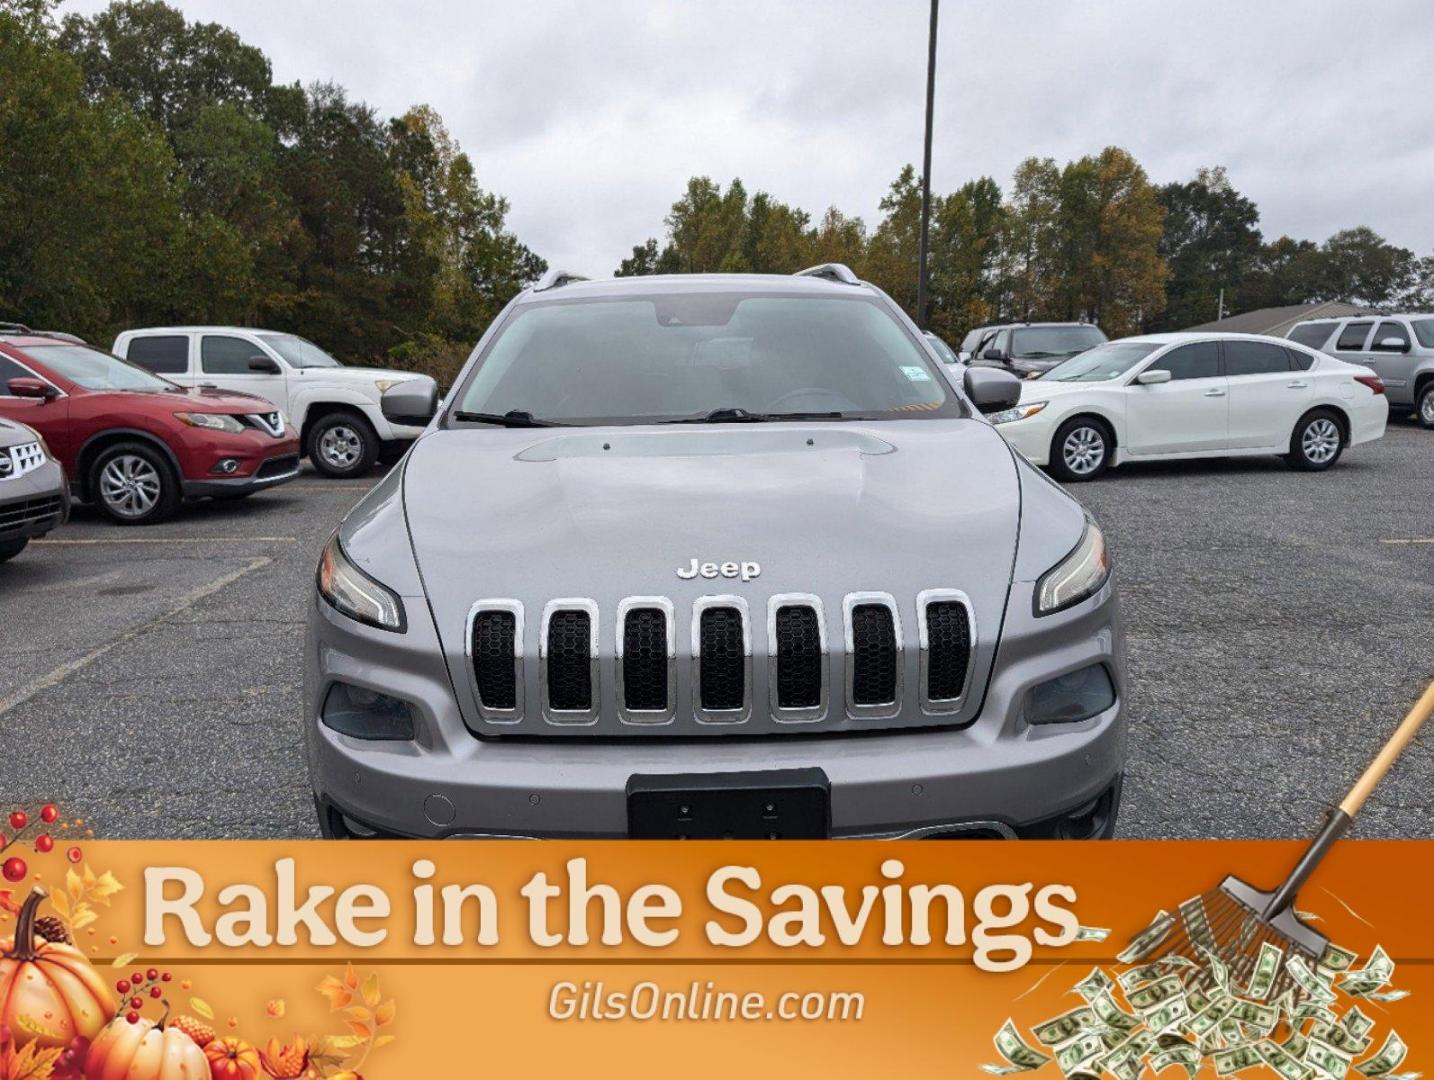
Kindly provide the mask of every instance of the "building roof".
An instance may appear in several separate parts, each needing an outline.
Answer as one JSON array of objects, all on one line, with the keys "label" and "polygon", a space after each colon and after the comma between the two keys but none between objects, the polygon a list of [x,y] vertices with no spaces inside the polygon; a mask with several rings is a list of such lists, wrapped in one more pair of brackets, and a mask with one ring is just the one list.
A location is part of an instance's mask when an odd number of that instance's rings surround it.
[{"label": "building roof", "polygon": [[1313,303],[1260,309],[1228,317],[1224,319],[1186,328],[1191,331],[1206,332],[1226,332],[1282,336],[1297,323],[1311,319],[1380,314],[1377,310],[1338,301],[1328,301]]}]

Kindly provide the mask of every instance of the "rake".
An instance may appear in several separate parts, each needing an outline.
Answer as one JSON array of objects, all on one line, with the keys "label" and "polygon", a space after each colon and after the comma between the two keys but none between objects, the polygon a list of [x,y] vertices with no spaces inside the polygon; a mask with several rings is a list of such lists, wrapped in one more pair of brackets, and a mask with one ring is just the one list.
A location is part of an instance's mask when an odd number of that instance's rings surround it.
[{"label": "rake", "polygon": [[[1430,683],[1408,714],[1326,822],[1282,884],[1272,891],[1263,891],[1230,874],[1218,888],[1181,905],[1178,916],[1171,916],[1164,938],[1147,948],[1143,961],[1157,961],[1179,956],[1196,964],[1190,981],[1208,984],[1215,980],[1205,962],[1206,956],[1216,956],[1228,971],[1230,985],[1248,986],[1264,943],[1283,950],[1279,968],[1264,1000],[1277,1000],[1285,991],[1293,989],[1297,998],[1305,993],[1286,967],[1290,956],[1300,956],[1312,972],[1324,954],[1330,939],[1301,920],[1293,907],[1297,894],[1335,843],[1349,830],[1355,816],[1434,710],[1434,682]],[[1158,926],[1144,932],[1159,937]]]}]

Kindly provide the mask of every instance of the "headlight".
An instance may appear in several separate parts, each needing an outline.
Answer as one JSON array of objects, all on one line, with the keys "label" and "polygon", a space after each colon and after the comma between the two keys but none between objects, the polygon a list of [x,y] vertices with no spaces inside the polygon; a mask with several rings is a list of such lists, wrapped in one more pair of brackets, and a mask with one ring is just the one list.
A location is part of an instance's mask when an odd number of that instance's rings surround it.
[{"label": "headlight", "polygon": [[1084,535],[1074,550],[1063,560],[1041,577],[1037,587],[1035,615],[1040,616],[1063,610],[1091,596],[1103,586],[1110,576],[1110,562],[1102,531],[1094,522],[1088,519]]},{"label": "headlight", "polygon": [[242,433],[245,429],[245,425],[236,418],[225,414],[197,413],[175,413],[176,418],[186,425],[195,427],[234,433]]},{"label": "headlight", "polygon": [[1040,402],[1024,403],[1011,408],[990,414],[986,417],[992,424],[1001,424],[1023,419],[1036,415],[1047,407],[1047,402]]},{"label": "headlight", "polygon": [[406,628],[403,604],[395,594],[366,575],[348,561],[336,534],[324,549],[318,569],[317,585],[320,595],[337,610],[352,619],[383,629],[403,633]]},{"label": "headlight", "polygon": [[375,386],[381,394],[393,387],[398,385],[405,380],[387,379],[375,380]]}]

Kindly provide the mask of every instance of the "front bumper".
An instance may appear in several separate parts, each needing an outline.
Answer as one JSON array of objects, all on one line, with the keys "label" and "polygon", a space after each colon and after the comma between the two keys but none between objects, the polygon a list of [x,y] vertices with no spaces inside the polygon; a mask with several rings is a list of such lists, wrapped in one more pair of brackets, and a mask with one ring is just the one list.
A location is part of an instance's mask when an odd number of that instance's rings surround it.
[{"label": "front bumper", "polygon": [[[1032,613],[1032,582],[1016,582],[1012,589],[993,674],[979,717],[967,727],[848,734],[689,739],[628,739],[476,738],[463,723],[433,625],[421,600],[408,602],[409,628],[400,636],[350,621],[316,598],[311,606],[305,650],[305,733],[311,781],[321,812],[336,811],[376,833],[406,836],[626,837],[627,785],[633,774],[670,774],[822,768],[830,782],[833,837],[942,835],[968,828],[1001,834],[1039,834],[1043,824],[1117,796],[1126,754],[1124,649],[1117,599],[1109,582],[1096,596],[1062,612],[1037,619]],[[318,720],[325,694],[337,680],[409,701],[417,728],[412,742],[368,742],[338,734]],[[1096,662],[1105,664],[1116,686],[1116,705],[1095,717],[1073,724],[1036,727],[1024,721],[1023,704],[1032,686]]]},{"label": "front bumper", "polygon": [[1057,425],[1055,421],[1046,417],[1047,409],[1033,416],[1003,424],[995,425],[996,429],[1016,451],[1037,467],[1046,467],[1049,463],[1051,447]]},{"label": "front bumper", "polygon": [[70,512],[70,494],[61,465],[50,459],[37,469],[19,477],[0,481],[0,542],[41,537],[65,523]]},{"label": "front bumper", "polygon": [[182,486],[184,498],[222,497],[231,496],[262,490],[292,481],[301,474],[300,460],[296,452],[292,454],[277,454],[261,462],[251,475],[245,476],[207,478],[202,480],[184,480]]}]

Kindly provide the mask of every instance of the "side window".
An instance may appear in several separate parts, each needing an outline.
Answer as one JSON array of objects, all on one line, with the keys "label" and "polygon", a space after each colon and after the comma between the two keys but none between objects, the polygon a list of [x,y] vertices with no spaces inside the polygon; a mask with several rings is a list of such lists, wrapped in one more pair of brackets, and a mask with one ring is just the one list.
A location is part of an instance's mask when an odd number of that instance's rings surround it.
[{"label": "side window", "polygon": [[1285,349],[1291,360],[1294,370],[1305,371],[1310,370],[1313,364],[1315,357],[1307,353],[1300,350],[1290,349]]},{"label": "side window", "polygon": [[189,338],[184,335],[164,335],[160,336],[143,336],[130,339],[126,358],[153,373],[162,375],[187,373]]},{"label": "side window", "polygon": [[1282,346],[1267,342],[1236,340],[1226,340],[1224,344],[1226,374],[1230,377],[1246,376],[1286,372],[1291,370],[1291,358]]},{"label": "side window", "polygon": [[1362,351],[1369,331],[1373,323],[1368,321],[1352,322],[1346,325],[1338,337],[1335,348],[1342,351]]},{"label": "side window", "polygon": [[252,374],[249,365],[250,359],[264,354],[259,346],[240,338],[227,336],[205,335],[201,341],[201,370],[207,374],[231,375]]},{"label": "side window", "polygon": [[[1407,351],[1409,347],[1410,334],[1407,328],[1398,322],[1390,321],[1379,322],[1370,345],[1371,351],[1397,353]],[[1397,346],[1387,346],[1382,343],[1389,339],[1396,339],[1404,343]]]},{"label": "side window", "polygon": [[1004,330],[995,334],[993,338],[987,342],[986,349],[994,349],[1009,353],[1009,344],[1010,336],[1009,332]]},{"label": "side window", "polygon": [[12,397],[7,385],[12,378],[32,378],[33,374],[8,357],[0,356],[0,397]]},{"label": "side window", "polygon": [[1171,371],[1171,381],[1216,377],[1220,375],[1219,348],[1215,342],[1198,342],[1173,349],[1152,363],[1151,368]]},{"label": "side window", "polygon": [[1330,337],[1334,326],[1328,322],[1322,323],[1306,323],[1295,326],[1288,334],[1288,338],[1302,345],[1317,349],[1324,345]]}]

